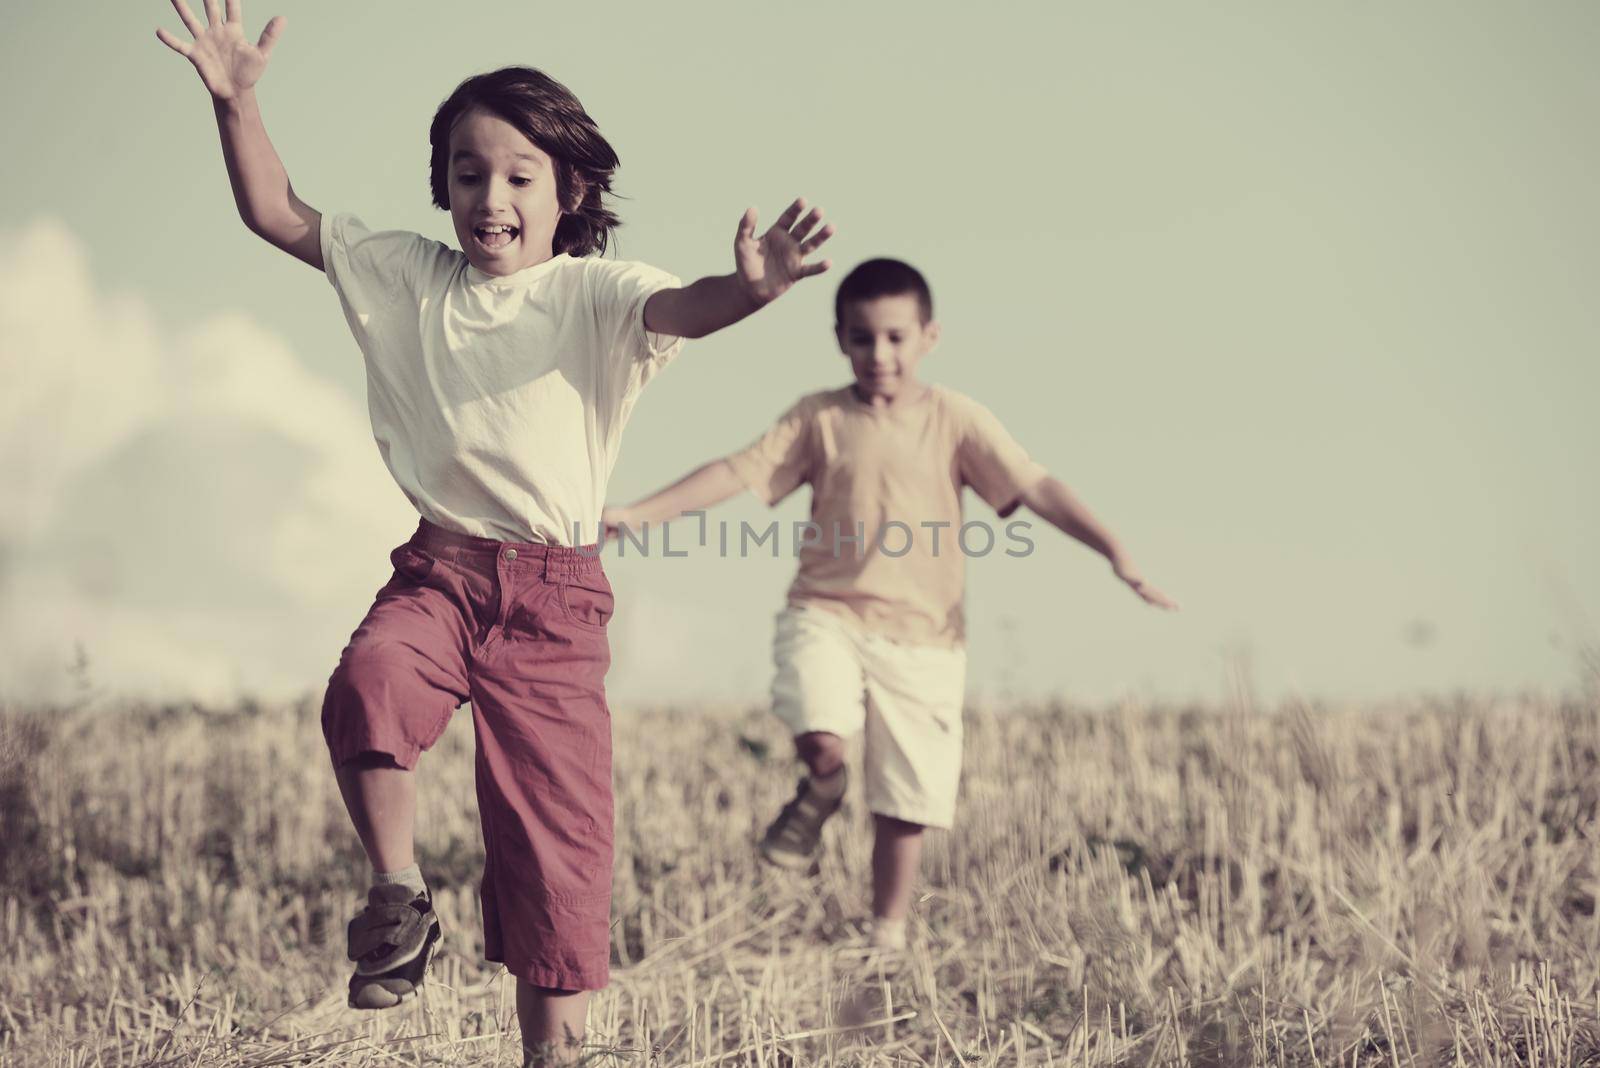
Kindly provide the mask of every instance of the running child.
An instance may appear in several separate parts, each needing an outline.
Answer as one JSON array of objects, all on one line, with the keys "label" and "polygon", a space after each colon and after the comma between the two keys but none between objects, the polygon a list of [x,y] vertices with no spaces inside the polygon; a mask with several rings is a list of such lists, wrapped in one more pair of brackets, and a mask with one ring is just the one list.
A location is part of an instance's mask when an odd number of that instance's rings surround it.
[{"label": "running child", "polygon": [[953,822],[961,763],[965,657],[962,488],[971,486],[1003,519],[1022,506],[1105,557],[1116,576],[1150,605],[1170,609],[1177,605],[1143,579],[1125,549],[1070,491],[1024,451],[989,410],[958,392],[919,380],[918,367],[940,336],[929,288],[921,273],[901,261],[875,258],[858,266],[840,283],[835,304],[837,342],[854,375],[852,384],[803,397],[748,448],[703,465],[672,485],[631,505],[605,510],[607,534],[639,536],[649,525],[705,509],[746,489],[771,506],[804,484],[811,487],[810,526],[797,537],[798,570],[776,624],[771,708],[792,733],[807,774],[759,843],[761,857],[784,868],[808,869],[818,855],[823,824],[839,807],[846,788],[845,739],[864,729],[865,802],[875,821],[872,943],[888,949],[902,948],[925,827],[949,828]]},{"label": "running child", "polygon": [[516,977],[518,1013],[529,1063],[560,1063],[576,1057],[590,992],[606,985],[613,833],[610,718],[604,694],[613,595],[596,555],[576,543],[578,531],[595,531],[624,427],[643,386],[675,356],[682,344],[737,322],[829,265],[808,259],[833,232],[798,199],[758,238],[754,208],[737,225],[733,272],[687,284],[651,266],[602,258],[618,218],[606,204],[618,157],[571,91],[539,70],[516,66],[468,78],[440,105],[429,129],[431,201],[451,215],[458,249],[404,231],[373,231],[349,214],[321,214],[297,195],[266,133],[254,92],[285,23],[274,17],[254,44],[244,36],[239,0],[205,0],[205,22],[172,0],[191,39],[159,29],[159,40],[191,61],[212,97],[228,174],[243,223],[271,244],[327,274],[365,358],[372,427],[385,464],[421,517],[416,534],[391,554],[394,571],[345,649],[327,687],[322,721],[342,795],[373,869],[366,907],[349,925],[352,1007],[387,1008],[418,990],[441,930],[414,856],[415,764],[463,701],[473,706],[478,797],[486,850],[482,893],[486,954]]}]

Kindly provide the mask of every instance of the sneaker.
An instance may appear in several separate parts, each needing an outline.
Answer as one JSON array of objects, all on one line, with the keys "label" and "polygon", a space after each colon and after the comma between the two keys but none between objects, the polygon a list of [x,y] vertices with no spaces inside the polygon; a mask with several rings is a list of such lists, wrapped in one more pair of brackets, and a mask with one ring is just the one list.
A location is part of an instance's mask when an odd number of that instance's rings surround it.
[{"label": "sneaker", "polygon": [[[767,829],[759,845],[760,856],[769,863],[787,869],[803,869],[814,862],[820,850],[822,824],[841,807],[844,792],[842,783],[837,797],[825,797],[815,789],[809,777],[801,778],[795,797],[786,804],[776,819]],[[842,778],[846,773],[842,767],[838,773]]]},{"label": "sneaker", "polygon": [[374,886],[369,890],[367,906],[348,924],[348,957],[357,964],[350,981],[348,1003],[352,1009],[383,1009],[399,1004],[419,989],[441,938],[441,926],[427,890],[419,894],[405,886]]}]

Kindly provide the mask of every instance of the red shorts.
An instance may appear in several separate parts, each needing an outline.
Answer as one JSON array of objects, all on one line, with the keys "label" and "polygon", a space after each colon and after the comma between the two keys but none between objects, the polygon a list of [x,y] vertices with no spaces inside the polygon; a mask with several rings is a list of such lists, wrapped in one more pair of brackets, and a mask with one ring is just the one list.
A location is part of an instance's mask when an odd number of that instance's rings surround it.
[{"label": "red shorts", "polygon": [[328,685],[322,715],[324,733],[336,767],[364,753],[382,753],[408,769],[439,738],[455,708],[470,699],[476,735],[476,784],[487,859],[481,888],[487,957],[533,985],[571,990],[600,989],[608,982],[610,893],[613,856],[610,717],[602,683],[611,658],[605,629],[615,603],[599,557],[571,547],[503,542],[457,534],[423,520],[415,536],[390,555],[396,569],[346,647]]}]

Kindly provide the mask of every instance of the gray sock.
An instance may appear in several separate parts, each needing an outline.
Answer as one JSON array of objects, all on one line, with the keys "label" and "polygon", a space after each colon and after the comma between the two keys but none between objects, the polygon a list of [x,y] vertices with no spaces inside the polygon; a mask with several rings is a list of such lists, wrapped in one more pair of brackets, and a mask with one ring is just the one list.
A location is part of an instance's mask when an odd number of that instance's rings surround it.
[{"label": "gray sock", "polygon": [[403,886],[419,894],[425,892],[426,888],[418,864],[414,863],[410,866],[394,872],[379,872],[374,870],[372,874],[372,886],[396,885]]}]

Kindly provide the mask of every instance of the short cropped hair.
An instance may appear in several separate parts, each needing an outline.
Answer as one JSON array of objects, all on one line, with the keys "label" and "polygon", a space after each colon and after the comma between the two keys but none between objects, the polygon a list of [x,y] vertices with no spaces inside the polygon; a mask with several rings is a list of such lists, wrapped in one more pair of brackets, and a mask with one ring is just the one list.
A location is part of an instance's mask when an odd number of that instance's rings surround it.
[{"label": "short cropped hair", "polygon": [[439,107],[430,126],[431,161],[430,178],[432,201],[439,208],[449,210],[448,178],[450,134],[458,119],[478,107],[508,122],[553,159],[558,199],[562,212],[553,237],[554,251],[579,256],[604,253],[611,231],[620,225],[620,219],[604,202],[620,159],[572,92],[559,82],[533,67],[512,66],[471,77],[462,82]]},{"label": "short cropped hair", "polygon": [[890,258],[874,258],[863,262],[851,270],[841,281],[836,292],[835,303],[836,323],[843,323],[845,309],[849,305],[890,296],[912,295],[917,298],[923,324],[929,322],[933,316],[933,300],[927,281],[919,271],[905,262]]}]

